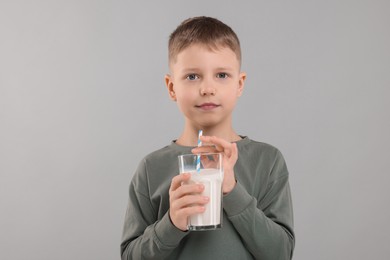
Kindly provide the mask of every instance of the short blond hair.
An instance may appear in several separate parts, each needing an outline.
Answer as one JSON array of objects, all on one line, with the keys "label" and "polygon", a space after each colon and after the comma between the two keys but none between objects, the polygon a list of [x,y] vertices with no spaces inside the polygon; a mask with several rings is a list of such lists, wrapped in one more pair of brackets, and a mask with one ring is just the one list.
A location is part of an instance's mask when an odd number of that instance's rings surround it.
[{"label": "short blond hair", "polygon": [[241,63],[241,51],[239,39],[234,31],[227,25],[215,18],[201,16],[199,17],[194,17],[183,21],[173,32],[170,36],[168,45],[169,63],[175,61],[179,53],[192,44],[202,44],[212,50],[216,50],[221,47],[228,47],[235,53],[240,63]]}]

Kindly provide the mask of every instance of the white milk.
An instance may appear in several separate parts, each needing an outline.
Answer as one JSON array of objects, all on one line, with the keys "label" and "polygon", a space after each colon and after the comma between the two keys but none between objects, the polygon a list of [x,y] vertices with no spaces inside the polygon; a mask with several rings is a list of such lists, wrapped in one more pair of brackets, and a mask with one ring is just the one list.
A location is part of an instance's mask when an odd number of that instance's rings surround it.
[{"label": "white milk", "polygon": [[190,183],[202,183],[205,188],[201,195],[209,197],[209,202],[205,206],[205,211],[202,213],[193,215],[189,217],[189,229],[191,229],[191,226],[217,226],[221,224],[221,208],[222,186],[221,188],[223,177],[221,171],[216,169],[203,169],[199,172],[191,172],[191,176]]}]

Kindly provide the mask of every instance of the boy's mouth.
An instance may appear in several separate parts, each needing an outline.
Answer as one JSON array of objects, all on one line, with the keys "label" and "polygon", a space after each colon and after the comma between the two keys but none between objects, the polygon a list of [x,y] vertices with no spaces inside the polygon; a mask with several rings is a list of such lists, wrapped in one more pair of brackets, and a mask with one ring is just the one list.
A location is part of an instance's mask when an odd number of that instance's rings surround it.
[{"label": "boy's mouth", "polygon": [[200,105],[195,106],[198,108],[200,108],[204,110],[211,110],[220,106],[221,105],[219,105],[212,103],[204,103]]}]

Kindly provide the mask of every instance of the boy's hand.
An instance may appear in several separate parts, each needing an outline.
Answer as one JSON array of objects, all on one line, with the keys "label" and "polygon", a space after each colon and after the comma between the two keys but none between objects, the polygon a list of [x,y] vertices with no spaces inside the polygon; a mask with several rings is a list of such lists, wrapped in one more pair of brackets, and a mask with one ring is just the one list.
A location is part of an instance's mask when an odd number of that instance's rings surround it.
[{"label": "boy's hand", "polygon": [[170,202],[170,206],[169,215],[172,222],[176,227],[183,231],[187,230],[187,218],[191,215],[204,212],[205,209],[204,204],[208,203],[209,198],[201,195],[205,187],[201,184],[188,184],[182,185],[182,183],[188,181],[190,178],[190,174],[185,173],[175,176],[172,180],[171,185],[169,191]]},{"label": "boy's hand", "polygon": [[235,186],[236,182],[234,174],[234,166],[238,158],[238,151],[236,143],[231,143],[224,140],[220,138],[213,136],[201,136],[200,139],[205,144],[211,144],[214,146],[203,146],[192,149],[192,153],[196,154],[201,153],[223,153],[223,159],[224,177],[222,189],[224,194],[229,193]]}]

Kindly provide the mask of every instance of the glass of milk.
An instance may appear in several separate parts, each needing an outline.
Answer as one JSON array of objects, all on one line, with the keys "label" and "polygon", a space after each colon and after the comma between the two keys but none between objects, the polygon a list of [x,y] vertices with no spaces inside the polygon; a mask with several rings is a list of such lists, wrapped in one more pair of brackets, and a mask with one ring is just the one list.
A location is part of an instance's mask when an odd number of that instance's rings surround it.
[{"label": "glass of milk", "polygon": [[178,156],[179,168],[180,173],[191,173],[191,178],[187,183],[183,183],[183,185],[191,183],[199,183],[203,184],[205,188],[201,195],[209,197],[209,202],[205,206],[205,212],[193,215],[188,218],[188,230],[192,231],[213,230],[222,227],[222,185],[223,177],[222,154],[218,153],[208,153],[199,155],[191,154],[182,155]]}]

